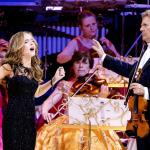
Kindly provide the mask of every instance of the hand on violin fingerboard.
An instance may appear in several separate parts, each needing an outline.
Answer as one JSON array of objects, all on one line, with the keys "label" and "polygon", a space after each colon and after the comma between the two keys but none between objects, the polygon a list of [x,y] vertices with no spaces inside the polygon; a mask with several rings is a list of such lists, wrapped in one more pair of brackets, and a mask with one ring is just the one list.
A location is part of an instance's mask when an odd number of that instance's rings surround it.
[{"label": "hand on violin fingerboard", "polygon": [[144,86],[140,85],[142,84],[136,83],[131,83],[131,84],[129,88],[131,90],[133,90],[133,93],[139,95],[143,96],[144,94]]}]

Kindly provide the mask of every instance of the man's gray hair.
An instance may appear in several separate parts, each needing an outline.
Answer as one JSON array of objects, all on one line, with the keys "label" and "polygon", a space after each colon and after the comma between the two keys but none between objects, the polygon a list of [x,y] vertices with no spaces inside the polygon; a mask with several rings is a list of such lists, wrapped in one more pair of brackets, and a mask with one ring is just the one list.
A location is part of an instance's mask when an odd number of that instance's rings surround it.
[{"label": "man's gray hair", "polygon": [[145,11],[141,14],[142,18],[147,17],[145,16],[150,17],[150,9],[149,9]]}]

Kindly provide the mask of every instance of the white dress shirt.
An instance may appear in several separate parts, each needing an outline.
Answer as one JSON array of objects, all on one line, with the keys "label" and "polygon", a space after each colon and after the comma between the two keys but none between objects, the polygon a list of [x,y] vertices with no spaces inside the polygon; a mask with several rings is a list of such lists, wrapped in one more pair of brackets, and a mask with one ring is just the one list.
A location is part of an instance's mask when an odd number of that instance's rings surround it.
[{"label": "white dress shirt", "polygon": [[148,46],[141,59],[139,64],[138,68],[141,68],[141,70],[150,57],[150,43],[148,43]]},{"label": "white dress shirt", "polygon": [[[140,65],[137,67],[142,69],[150,57],[150,43],[148,43],[148,46],[141,59],[139,64]],[[148,100],[149,100],[149,95],[148,88],[146,87],[144,87],[144,98]]]}]

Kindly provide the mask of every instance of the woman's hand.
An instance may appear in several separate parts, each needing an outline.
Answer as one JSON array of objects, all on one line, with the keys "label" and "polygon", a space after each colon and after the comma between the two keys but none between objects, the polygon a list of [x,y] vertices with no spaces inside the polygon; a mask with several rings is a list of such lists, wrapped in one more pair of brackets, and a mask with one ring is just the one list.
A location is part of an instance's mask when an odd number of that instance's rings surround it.
[{"label": "woman's hand", "polygon": [[49,105],[50,105],[48,100],[46,100],[42,105],[41,112],[44,119],[45,120],[48,122],[50,122],[53,118],[54,114],[50,113],[49,112],[49,107],[50,109]]},{"label": "woman's hand", "polygon": [[93,39],[92,43],[92,47],[98,54],[100,58],[105,54],[105,53],[102,47],[98,41],[97,40]]},{"label": "woman's hand", "polygon": [[63,67],[59,67],[56,71],[56,72],[53,78],[52,79],[52,83],[54,84],[60,80],[65,76],[65,71]]}]

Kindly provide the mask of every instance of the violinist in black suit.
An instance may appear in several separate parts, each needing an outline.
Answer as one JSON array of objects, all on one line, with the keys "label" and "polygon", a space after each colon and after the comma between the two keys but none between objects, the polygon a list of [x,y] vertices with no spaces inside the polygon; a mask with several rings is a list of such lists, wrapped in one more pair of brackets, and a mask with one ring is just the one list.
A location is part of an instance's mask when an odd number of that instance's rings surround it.
[{"label": "violinist in black suit", "polygon": [[[131,93],[135,95],[142,96],[146,100],[148,104],[147,108],[147,112],[144,113],[145,115],[146,120],[148,120],[149,128],[150,126],[150,122],[149,124],[150,118],[150,10],[146,10],[146,11],[142,13],[142,19],[140,31],[142,32],[142,38],[145,43],[146,41],[147,46],[146,50],[142,53],[139,62],[132,65],[121,61],[110,56],[105,54],[105,53],[101,45],[95,40],[93,40],[93,48],[99,55],[100,59],[100,63],[102,63],[104,67],[113,71],[121,75],[129,78],[130,79],[129,86],[129,91],[133,91],[129,93]],[[149,132],[147,133],[149,134],[142,138],[137,136],[137,149],[140,150],[145,150],[149,149],[150,145],[150,134]],[[138,80],[138,83],[133,80],[133,82],[131,82],[131,81],[133,74],[136,74],[137,76],[137,72],[135,72],[135,67],[137,71],[138,69],[142,70],[140,77]]]}]

